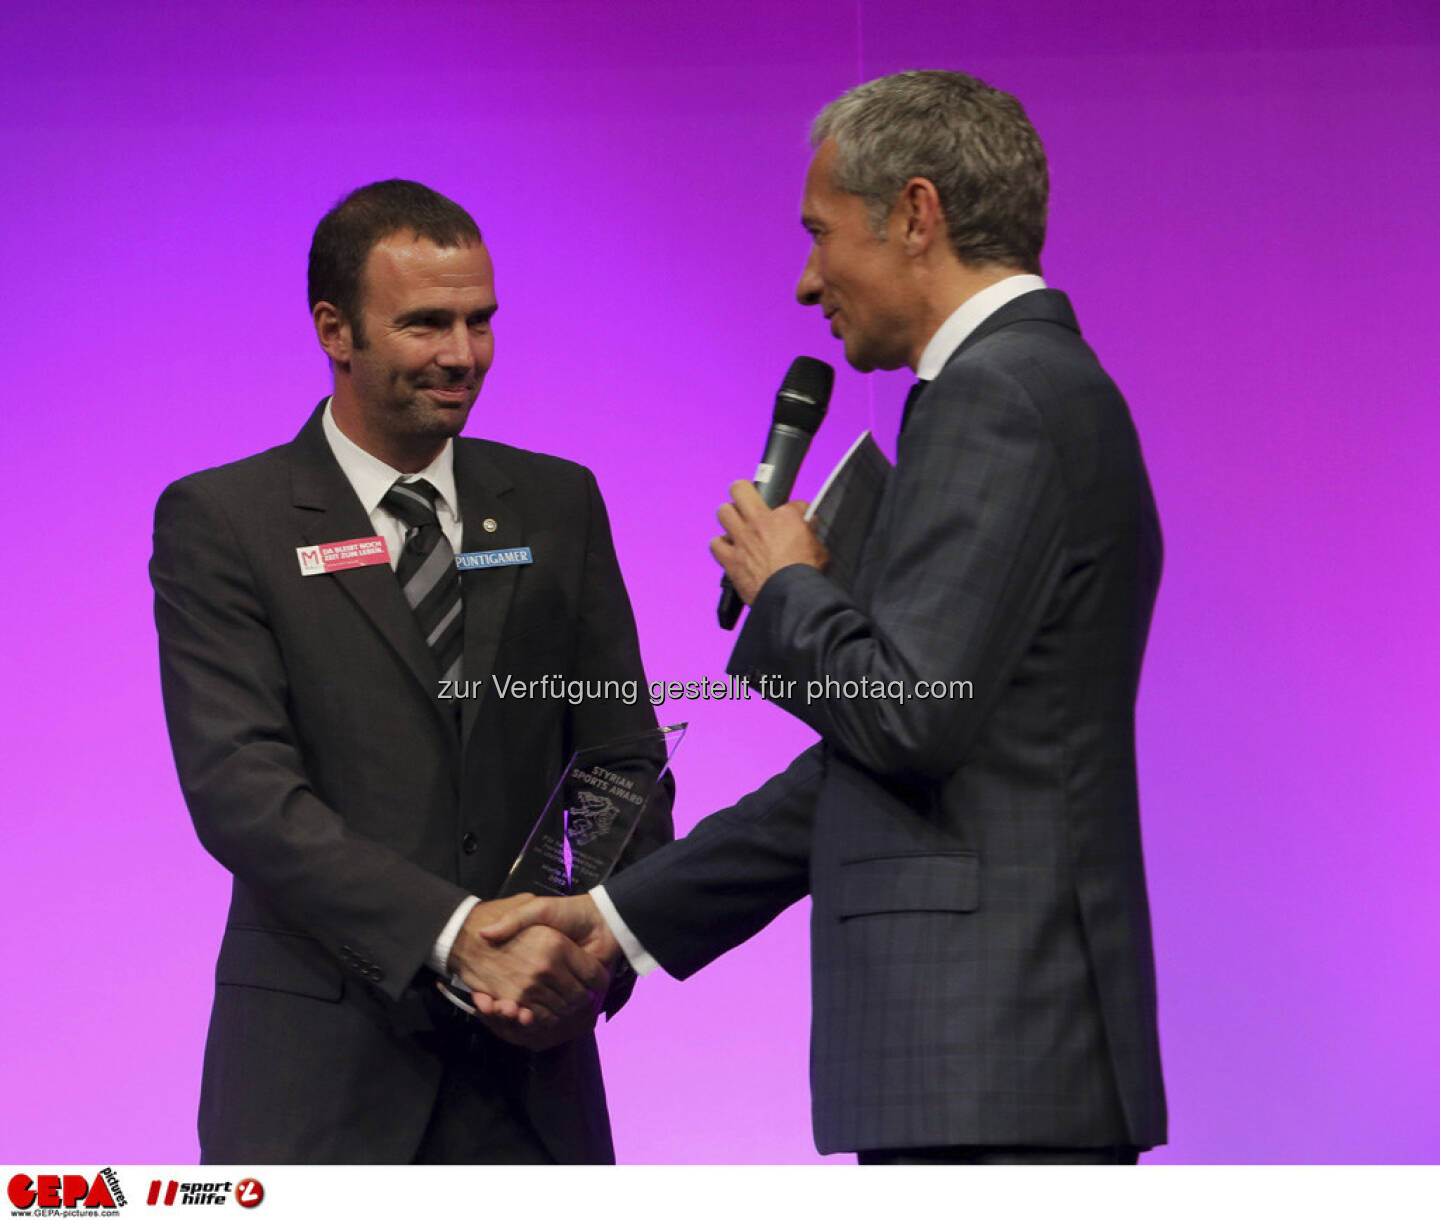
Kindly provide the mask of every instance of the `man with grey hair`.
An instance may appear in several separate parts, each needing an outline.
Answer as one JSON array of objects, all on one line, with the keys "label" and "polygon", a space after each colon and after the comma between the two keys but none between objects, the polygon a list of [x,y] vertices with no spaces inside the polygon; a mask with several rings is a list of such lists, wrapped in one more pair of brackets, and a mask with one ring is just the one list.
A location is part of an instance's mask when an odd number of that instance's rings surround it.
[{"label": "man with grey hair", "polygon": [[[1134,426],[1125,402],[1082,338],[1067,298],[1039,278],[1048,189],[1044,150],[1017,100],[959,72],[908,72],[863,84],[825,108],[816,122],[801,219],[814,240],[797,288],[800,302],[820,307],[854,368],[916,371],[890,475],[851,589],[826,577],[826,555],[794,504],[770,511],[749,482],[735,483],[712,549],[751,611],[730,663],[823,737],[779,776],[589,896],[516,909],[483,933],[499,941],[536,919],[556,925],[599,956],[685,977],[751,935],[806,892],[813,898],[813,1092],[817,1148],[858,1152],[862,1163],[1127,1163],[1166,1138],[1150,928],[1141,852],[1133,724],[1136,690],[1162,558],[1158,521]],[[864,679],[891,697],[847,699],[829,693]],[[924,699],[920,691],[967,682],[972,698]]]}]

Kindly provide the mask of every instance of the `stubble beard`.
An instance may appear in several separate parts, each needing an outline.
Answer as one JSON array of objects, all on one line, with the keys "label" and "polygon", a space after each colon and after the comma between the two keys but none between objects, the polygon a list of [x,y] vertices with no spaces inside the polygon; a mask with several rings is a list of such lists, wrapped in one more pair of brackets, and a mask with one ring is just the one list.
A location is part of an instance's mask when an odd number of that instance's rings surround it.
[{"label": "stubble beard", "polygon": [[385,407],[382,415],[384,434],[397,455],[403,455],[407,465],[417,469],[431,462],[446,442],[462,433],[475,400],[463,406],[440,407],[427,400],[420,390],[414,390],[409,397],[392,399]]}]

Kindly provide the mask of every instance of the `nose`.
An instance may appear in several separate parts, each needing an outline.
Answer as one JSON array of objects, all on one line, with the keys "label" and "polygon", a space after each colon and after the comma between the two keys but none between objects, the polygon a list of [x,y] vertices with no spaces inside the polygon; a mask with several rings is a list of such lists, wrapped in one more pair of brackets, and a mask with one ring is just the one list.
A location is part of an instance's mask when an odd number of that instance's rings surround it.
[{"label": "nose", "polygon": [[796,291],[797,300],[803,305],[810,306],[819,304],[821,291],[823,284],[817,265],[818,261],[816,248],[812,247],[805,263]]},{"label": "nose", "polygon": [[471,343],[471,336],[464,319],[459,319],[448,331],[436,357],[439,364],[443,367],[468,370],[474,366],[475,358]]}]

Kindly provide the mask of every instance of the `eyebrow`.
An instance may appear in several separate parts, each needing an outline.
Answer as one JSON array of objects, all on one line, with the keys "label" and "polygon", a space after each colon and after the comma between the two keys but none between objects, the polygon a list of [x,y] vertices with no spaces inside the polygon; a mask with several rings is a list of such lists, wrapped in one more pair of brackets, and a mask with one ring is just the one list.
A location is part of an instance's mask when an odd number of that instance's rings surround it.
[{"label": "eyebrow", "polygon": [[[405,312],[396,319],[396,324],[405,325],[435,318],[448,318],[456,316],[456,311],[441,307],[422,307]],[[498,303],[494,303],[464,315],[468,319],[475,319],[488,322],[498,310]]]}]

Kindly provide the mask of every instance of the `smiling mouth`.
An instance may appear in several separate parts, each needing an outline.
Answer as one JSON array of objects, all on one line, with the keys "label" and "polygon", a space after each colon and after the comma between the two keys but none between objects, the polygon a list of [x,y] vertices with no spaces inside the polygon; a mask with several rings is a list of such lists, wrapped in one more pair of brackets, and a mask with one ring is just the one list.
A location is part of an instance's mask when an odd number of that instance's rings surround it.
[{"label": "smiling mouth", "polygon": [[452,402],[460,402],[474,394],[474,387],[468,384],[461,384],[457,385],[435,386],[425,386],[420,388],[444,400]]}]

